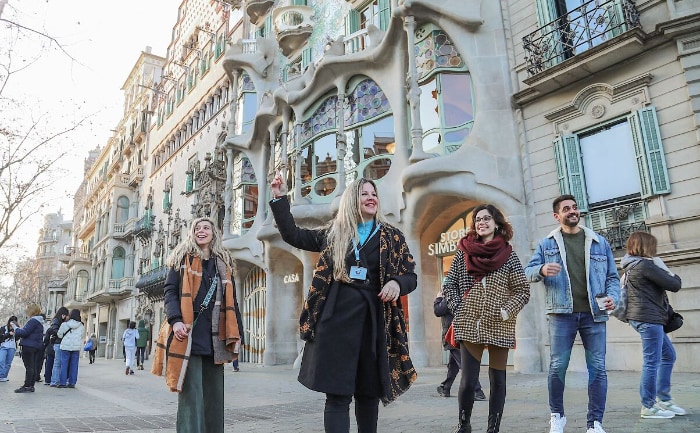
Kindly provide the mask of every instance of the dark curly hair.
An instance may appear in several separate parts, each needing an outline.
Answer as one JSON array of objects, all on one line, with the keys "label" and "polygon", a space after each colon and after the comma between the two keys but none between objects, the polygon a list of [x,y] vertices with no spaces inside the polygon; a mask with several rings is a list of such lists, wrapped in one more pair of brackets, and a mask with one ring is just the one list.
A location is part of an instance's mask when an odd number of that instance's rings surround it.
[{"label": "dark curly hair", "polygon": [[496,224],[496,230],[495,234],[499,235],[507,242],[511,240],[513,236],[513,229],[511,224],[507,222],[502,212],[492,204],[483,204],[478,206],[472,211],[471,222],[469,229],[468,234],[478,238],[478,235],[476,231],[476,215],[482,210],[486,209],[493,218]]}]

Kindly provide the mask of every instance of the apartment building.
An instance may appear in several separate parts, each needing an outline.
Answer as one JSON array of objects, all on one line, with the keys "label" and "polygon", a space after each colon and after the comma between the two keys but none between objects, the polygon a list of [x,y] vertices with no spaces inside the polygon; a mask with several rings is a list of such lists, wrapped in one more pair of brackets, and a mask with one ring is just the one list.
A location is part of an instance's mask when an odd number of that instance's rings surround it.
[{"label": "apartment building", "polygon": [[[501,208],[515,228],[514,249],[526,263],[537,241],[557,225],[551,215],[551,199],[562,193],[575,193],[585,212],[587,224],[607,236],[619,257],[632,230],[649,230],[661,240],[661,255],[684,279],[685,289],[671,299],[687,317],[694,317],[698,269],[698,118],[698,8],[691,0],[605,1],[514,0],[499,2],[473,0],[415,1],[377,0],[268,0],[228,1],[186,0],[181,3],[159,77],[139,88],[149,102],[141,144],[121,154],[118,169],[110,171],[119,139],[110,142],[88,174],[78,242],[87,256],[88,290],[107,290],[90,298],[99,334],[105,336],[106,356],[117,356],[117,337],[128,319],[146,318],[155,331],[164,319],[162,304],[165,260],[195,217],[206,215],[218,220],[227,247],[237,262],[235,281],[245,329],[244,363],[292,364],[303,348],[298,336],[298,316],[318,255],[291,248],[281,240],[268,209],[270,175],[280,170],[287,180],[293,213],[299,226],[320,226],[331,218],[346,184],[361,175],[376,179],[387,218],[404,232],[417,264],[419,288],[403,300],[407,314],[412,357],[417,366],[443,363],[439,320],[432,315],[433,300],[475,206],[489,202]],[[534,372],[547,369],[548,351],[542,286],[532,285],[532,300],[520,315],[510,363],[517,371]],[[639,368],[639,339],[625,324],[609,322],[610,368]],[[679,370],[690,370],[698,333],[691,321],[672,337],[677,344]],[[123,248],[124,273],[113,273],[116,248]],[[132,185],[131,172],[140,166],[143,177]],[[130,121],[124,121],[124,137],[131,137]]]},{"label": "apartment building", "polygon": [[58,258],[67,251],[71,244],[72,222],[64,219],[62,212],[60,211],[44,215],[43,224],[39,232],[36,255],[36,274],[39,293],[46,295],[39,298],[47,302],[41,304],[42,311],[49,317],[53,316],[57,308],[62,305],[66,289],[65,282],[67,274],[66,266]]},{"label": "apartment building", "polygon": [[[618,0],[596,1],[570,0],[520,0],[505,2],[504,15],[510,30],[509,46],[513,58],[514,90],[513,98],[523,158],[527,161],[524,174],[533,241],[547,234],[555,225],[551,212],[551,199],[562,193],[574,194],[588,224],[609,240],[617,257],[623,256],[626,239],[632,231],[646,230],[659,239],[659,254],[683,280],[683,290],[670,294],[671,303],[686,317],[686,326],[670,335],[677,352],[676,371],[696,371],[693,360],[699,355],[697,318],[700,277],[700,206],[698,202],[700,162],[699,138],[700,3],[694,1]],[[630,327],[613,320],[608,327],[608,367],[612,369],[640,369],[642,360],[639,337]],[[583,356],[573,356],[572,360],[583,361]]]}]

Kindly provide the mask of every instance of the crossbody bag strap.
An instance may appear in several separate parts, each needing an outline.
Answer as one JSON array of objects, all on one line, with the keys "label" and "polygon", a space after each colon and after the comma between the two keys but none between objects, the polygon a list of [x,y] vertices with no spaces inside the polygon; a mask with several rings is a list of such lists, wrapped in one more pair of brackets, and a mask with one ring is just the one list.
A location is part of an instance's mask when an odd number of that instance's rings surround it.
[{"label": "crossbody bag strap", "polygon": [[201,315],[208,307],[214,294],[218,281],[218,273],[213,279],[210,287],[202,303],[195,319],[193,323],[192,328],[196,325],[198,319]]}]

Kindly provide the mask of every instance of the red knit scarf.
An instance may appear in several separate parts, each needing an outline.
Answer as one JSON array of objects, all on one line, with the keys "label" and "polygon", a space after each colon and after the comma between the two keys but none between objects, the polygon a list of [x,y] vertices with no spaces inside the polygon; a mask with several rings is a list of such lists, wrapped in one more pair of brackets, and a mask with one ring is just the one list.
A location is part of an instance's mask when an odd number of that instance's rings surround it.
[{"label": "red knit scarf", "polygon": [[458,244],[458,248],[465,253],[464,255],[467,272],[475,277],[475,282],[480,281],[484,276],[490,272],[498,269],[507,261],[511,254],[513,248],[497,233],[491,241],[484,243],[477,239],[475,235],[471,234],[462,238]]}]

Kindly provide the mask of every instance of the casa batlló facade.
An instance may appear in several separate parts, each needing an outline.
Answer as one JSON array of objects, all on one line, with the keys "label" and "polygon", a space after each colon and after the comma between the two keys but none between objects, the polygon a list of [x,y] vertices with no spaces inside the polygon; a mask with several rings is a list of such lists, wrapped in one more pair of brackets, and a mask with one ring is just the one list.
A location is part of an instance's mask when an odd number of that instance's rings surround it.
[{"label": "casa batll\u00f3 facade", "polygon": [[[407,311],[412,358],[419,367],[443,363],[439,320],[432,314],[432,303],[454,254],[457,240],[466,232],[472,208],[490,202],[501,209],[515,228],[514,249],[525,264],[538,241],[556,226],[550,202],[561,193],[575,194],[589,225],[607,237],[621,258],[626,238],[634,230],[648,230],[660,239],[659,254],[684,280],[684,289],[670,300],[686,318],[686,325],[671,336],[678,352],[677,370],[689,371],[699,350],[697,325],[698,247],[699,90],[700,40],[698,8],[693,1],[598,1],[515,0],[500,2],[472,0],[419,1],[267,0],[230,1],[184,0],[178,10],[171,43],[163,58],[144,51],[125,84],[125,115],[114,138],[108,142],[86,174],[84,194],[77,194],[74,224],[74,259],[68,259],[67,299],[90,316],[88,328],[100,335],[100,356],[121,357],[120,337],[129,320],[145,319],[156,333],[164,317],[162,302],[166,256],[185,235],[192,218],[207,215],[217,221],[237,265],[235,281],[245,329],[244,363],[293,364],[299,357],[298,316],[318,255],[288,247],[280,238],[268,208],[270,177],[279,170],[287,180],[292,210],[299,226],[318,227],[331,219],[346,184],[360,176],[375,179],[388,220],[404,232],[417,264],[418,290],[402,300]],[[518,372],[539,372],[547,369],[548,351],[543,285],[534,284],[530,304],[519,314],[516,346],[509,361]],[[626,325],[612,320],[608,329],[610,369],[640,369],[641,361],[639,337]],[[582,356],[572,358],[572,368],[585,369]]]}]

